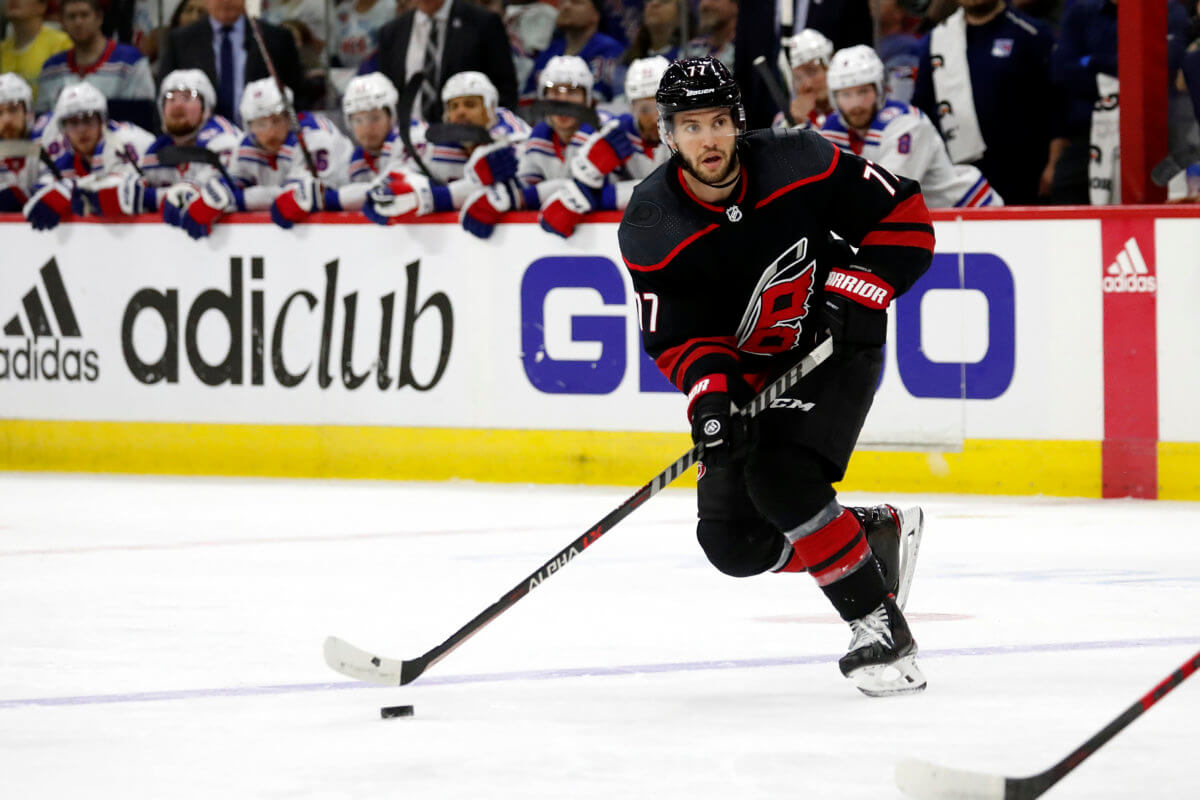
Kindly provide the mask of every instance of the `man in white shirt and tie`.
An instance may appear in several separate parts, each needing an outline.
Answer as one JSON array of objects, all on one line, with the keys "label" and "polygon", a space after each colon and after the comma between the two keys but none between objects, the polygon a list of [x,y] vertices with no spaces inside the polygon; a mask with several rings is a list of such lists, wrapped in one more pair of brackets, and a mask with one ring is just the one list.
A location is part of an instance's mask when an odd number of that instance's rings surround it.
[{"label": "man in white shirt and tie", "polygon": [[441,86],[451,75],[470,70],[484,72],[498,89],[500,106],[514,107],[517,99],[516,77],[506,32],[499,16],[466,0],[415,0],[412,8],[379,30],[378,70],[388,76],[397,87],[402,89],[414,74],[423,73],[422,88],[412,111],[412,118],[438,122],[442,116]]}]

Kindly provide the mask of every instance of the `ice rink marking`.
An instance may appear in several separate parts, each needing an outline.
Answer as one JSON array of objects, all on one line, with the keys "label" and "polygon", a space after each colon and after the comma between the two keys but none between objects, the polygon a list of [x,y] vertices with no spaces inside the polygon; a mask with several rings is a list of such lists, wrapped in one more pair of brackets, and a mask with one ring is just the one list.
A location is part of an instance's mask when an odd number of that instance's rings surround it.
[{"label": "ice rink marking", "polygon": [[[428,686],[567,679],[589,677],[605,677],[809,665],[836,662],[841,653],[804,656],[586,667],[424,677],[418,685]],[[354,681],[197,689],[0,700],[0,709],[36,706],[51,707],[257,696],[356,689],[387,689],[400,687],[385,687]],[[921,659],[986,656],[1179,646],[1200,644],[1200,636],[1186,636],[1145,639],[1004,645],[921,651]]]}]

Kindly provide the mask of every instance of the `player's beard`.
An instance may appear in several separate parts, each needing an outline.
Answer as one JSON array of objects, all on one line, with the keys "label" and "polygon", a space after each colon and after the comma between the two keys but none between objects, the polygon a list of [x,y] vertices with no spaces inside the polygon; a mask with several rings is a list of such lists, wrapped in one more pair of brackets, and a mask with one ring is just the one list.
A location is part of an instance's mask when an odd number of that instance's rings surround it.
[{"label": "player's beard", "polygon": [[185,118],[168,117],[164,122],[164,131],[173,138],[178,139],[184,139],[189,138],[196,134],[200,125],[193,125]]},{"label": "player's beard", "polygon": [[[700,160],[714,152],[722,152],[712,149],[702,152],[695,160],[688,158],[681,153],[679,153],[684,169],[695,178],[705,184],[719,188],[728,182],[730,177],[740,166],[737,156],[736,144],[731,149],[727,156],[724,167],[719,173],[713,174],[702,172],[698,169]],[[726,155],[723,151],[720,155]]]},{"label": "player's beard", "polygon": [[19,122],[14,119],[0,126],[0,140],[23,139],[25,134],[23,121]]}]

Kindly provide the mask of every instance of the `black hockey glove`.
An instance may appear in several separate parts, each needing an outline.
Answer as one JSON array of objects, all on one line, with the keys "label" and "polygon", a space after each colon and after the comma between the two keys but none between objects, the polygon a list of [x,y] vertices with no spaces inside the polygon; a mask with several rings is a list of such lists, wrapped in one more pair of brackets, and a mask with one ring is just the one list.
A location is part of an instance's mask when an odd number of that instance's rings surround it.
[{"label": "black hockey glove", "polygon": [[693,443],[704,446],[700,458],[707,468],[720,468],[741,461],[749,450],[750,440],[747,418],[733,411],[735,405],[739,408],[753,398],[754,392],[742,378],[717,374],[704,377],[696,383],[689,395],[689,414],[691,418]]},{"label": "black hockey glove", "polygon": [[826,324],[836,347],[882,347],[886,341],[887,323],[886,311],[893,294],[892,287],[873,273],[852,269],[847,270],[833,269],[826,283],[822,308]]}]

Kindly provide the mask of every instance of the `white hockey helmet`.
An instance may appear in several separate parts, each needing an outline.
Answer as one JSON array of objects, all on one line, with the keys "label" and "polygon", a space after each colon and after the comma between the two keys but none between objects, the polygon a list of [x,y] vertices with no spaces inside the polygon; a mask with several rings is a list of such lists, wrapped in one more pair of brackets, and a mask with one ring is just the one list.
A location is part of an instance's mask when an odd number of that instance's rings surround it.
[{"label": "white hockey helmet", "polygon": [[184,90],[196,91],[201,98],[203,105],[203,110],[202,120],[207,120],[212,113],[216,105],[216,93],[210,79],[201,69],[179,69],[171,72],[163,80],[160,86],[158,97],[158,111],[162,114],[166,94],[171,91]]},{"label": "white hockey helmet", "polygon": [[56,122],[80,116],[91,114],[98,114],[103,119],[107,119],[107,101],[103,93],[91,84],[85,82],[81,82],[66,87],[61,91],[56,100],[54,108],[54,117]]},{"label": "white hockey helmet", "polygon": [[32,90],[28,83],[19,75],[15,73],[2,73],[0,77],[0,103],[10,103],[19,102],[23,103],[27,112],[32,112]]},{"label": "white hockey helmet", "polygon": [[252,121],[276,114],[285,113],[293,101],[293,91],[285,86],[286,99],[281,95],[274,79],[269,77],[250,82],[245,85],[239,107],[239,111],[243,124],[248,124]]},{"label": "white hockey helmet", "polygon": [[342,101],[342,111],[347,123],[352,115],[360,112],[378,109],[388,110],[395,124],[398,116],[397,108],[398,92],[391,80],[385,75],[378,71],[354,77],[347,86]]},{"label": "white hockey helmet", "polygon": [[630,101],[655,97],[662,77],[671,63],[664,57],[658,55],[635,60],[629,65],[625,79],[625,89],[626,101]]},{"label": "white hockey helmet", "polygon": [[815,29],[807,28],[792,36],[784,38],[781,43],[785,48],[791,68],[812,62],[820,62],[824,67],[829,67],[834,50],[833,42]]},{"label": "white hockey helmet", "polygon": [[553,86],[564,85],[585,89],[585,104],[591,107],[593,100],[593,89],[594,79],[588,64],[579,56],[561,55],[549,59],[539,77],[538,94],[539,99],[546,99],[548,90]]},{"label": "white hockey helmet", "polygon": [[447,104],[451,99],[467,96],[478,96],[482,97],[489,114],[494,114],[498,105],[498,91],[486,74],[476,71],[463,71],[451,76],[444,84],[441,91],[441,97],[443,104]]},{"label": "white hockey helmet", "polygon": [[837,91],[868,84],[874,85],[877,93],[876,108],[881,108],[884,101],[884,89],[885,69],[883,63],[873,48],[867,45],[856,45],[838,51],[834,54],[826,77],[828,89],[832,97]]}]

